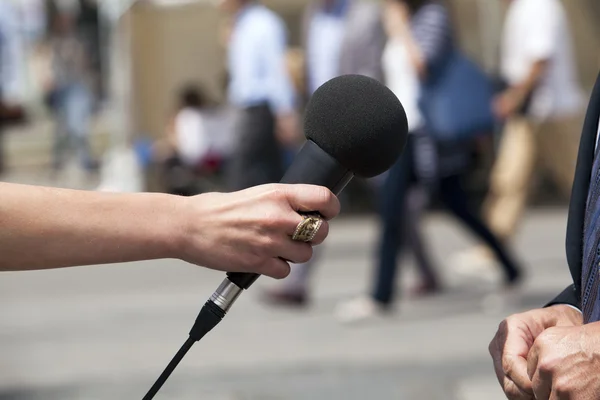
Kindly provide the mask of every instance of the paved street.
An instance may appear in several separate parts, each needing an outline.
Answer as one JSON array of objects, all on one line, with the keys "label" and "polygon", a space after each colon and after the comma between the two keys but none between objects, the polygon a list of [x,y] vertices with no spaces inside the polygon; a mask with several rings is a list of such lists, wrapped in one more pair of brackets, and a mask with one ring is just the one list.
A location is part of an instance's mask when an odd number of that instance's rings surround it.
[{"label": "paved street", "polygon": [[[321,254],[321,267],[315,278],[315,298],[310,310],[292,311],[267,309],[256,300],[262,286],[271,283],[263,279],[241,298],[225,321],[190,352],[158,398],[166,399],[241,400],[401,399],[412,400],[501,400],[487,353],[488,343],[501,317],[517,309],[542,305],[568,283],[563,244],[566,213],[563,209],[533,211],[524,223],[517,251],[530,269],[526,290],[515,306],[499,311],[486,311],[483,300],[493,288],[478,282],[460,282],[451,273],[445,272],[449,287],[444,294],[430,299],[402,301],[393,316],[357,326],[341,326],[331,317],[336,303],[362,292],[367,288],[376,224],[370,217],[341,219],[332,224],[331,238]],[[211,272],[176,261],[162,261],[48,272],[10,273],[0,275],[0,399],[42,400],[103,399],[140,399],[186,337],[199,308],[220,282],[224,274]],[[463,231],[444,215],[430,216],[426,229],[441,269],[453,250],[465,248],[470,241]],[[411,267],[406,269],[405,285],[411,281]]]}]

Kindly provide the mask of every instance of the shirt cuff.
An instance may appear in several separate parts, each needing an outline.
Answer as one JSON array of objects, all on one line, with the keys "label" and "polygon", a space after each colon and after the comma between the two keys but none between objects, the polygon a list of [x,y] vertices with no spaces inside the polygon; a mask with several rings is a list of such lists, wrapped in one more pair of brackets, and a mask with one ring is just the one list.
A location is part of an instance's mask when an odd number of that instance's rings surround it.
[{"label": "shirt cuff", "polygon": [[569,307],[579,312],[579,313],[583,313],[582,312],[579,308],[574,306],[570,304],[564,303],[556,303],[552,305],[564,305]]}]

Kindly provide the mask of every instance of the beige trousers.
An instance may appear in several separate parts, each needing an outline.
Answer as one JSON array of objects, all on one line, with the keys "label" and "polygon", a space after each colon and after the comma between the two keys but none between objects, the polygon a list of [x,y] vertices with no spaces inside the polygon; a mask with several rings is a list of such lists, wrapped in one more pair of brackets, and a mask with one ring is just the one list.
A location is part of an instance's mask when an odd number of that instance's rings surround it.
[{"label": "beige trousers", "polygon": [[492,231],[503,241],[510,240],[514,235],[525,208],[531,184],[536,172],[541,169],[548,173],[566,198],[570,197],[574,177],[583,117],[579,115],[540,123],[524,117],[514,118],[508,122],[503,133],[499,151],[490,179],[490,190],[484,206],[487,221]]}]

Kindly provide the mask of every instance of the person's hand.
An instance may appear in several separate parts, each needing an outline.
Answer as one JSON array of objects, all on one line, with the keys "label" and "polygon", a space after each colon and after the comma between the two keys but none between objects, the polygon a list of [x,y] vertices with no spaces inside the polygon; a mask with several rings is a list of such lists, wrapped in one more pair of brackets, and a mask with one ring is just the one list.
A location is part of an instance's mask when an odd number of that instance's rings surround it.
[{"label": "person's hand", "polygon": [[548,329],[556,327],[573,327],[582,326],[582,316],[580,312],[566,305],[557,305],[514,315],[506,319],[501,323],[495,336],[488,348],[493,359],[495,371],[500,384],[509,400],[535,400],[532,382],[528,373],[528,355],[536,340],[541,335]]},{"label": "person's hand", "polygon": [[533,393],[536,400],[591,400],[600,398],[600,380],[597,375],[600,370],[600,323],[587,324],[589,325],[570,327],[556,327],[545,330],[535,341],[527,357],[528,365],[528,375],[531,380]]},{"label": "person's hand", "polygon": [[299,144],[301,137],[298,119],[296,113],[287,113],[276,116],[276,134],[279,144],[285,148],[295,148]]},{"label": "person's hand", "polygon": [[313,254],[313,247],[323,242],[329,231],[328,222],[324,222],[313,241],[309,243],[293,241],[292,237],[298,225],[303,219],[298,212],[317,212],[327,220],[336,217],[340,211],[340,204],[335,195],[326,188],[309,185],[287,185],[274,184],[261,186],[230,194],[211,193],[185,199],[184,219],[182,228],[183,242],[177,257],[189,262],[213,269],[232,272],[252,272],[280,279],[285,277],[291,272],[288,262],[301,263],[309,261]]},{"label": "person's hand", "polygon": [[514,115],[522,106],[525,99],[523,98],[525,97],[521,91],[515,88],[510,88],[512,89],[508,89],[499,95],[494,99],[493,108],[495,114],[498,119],[504,120]]}]

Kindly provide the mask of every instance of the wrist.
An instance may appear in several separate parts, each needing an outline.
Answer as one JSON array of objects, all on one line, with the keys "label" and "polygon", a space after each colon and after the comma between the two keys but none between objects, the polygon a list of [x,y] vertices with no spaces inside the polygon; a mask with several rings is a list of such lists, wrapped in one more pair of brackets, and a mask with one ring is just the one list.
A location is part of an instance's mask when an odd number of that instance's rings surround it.
[{"label": "wrist", "polygon": [[155,197],[157,214],[149,218],[154,219],[158,237],[158,245],[162,254],[161,258],[170,259],[181,259],[186,247],[185,243],[188,236],[190,221],[188,207],[186,205],[188,198],[179,196],[167,195],[162,194]]},{"label": "wrist", "polygon": [[553,310],[558,324],[565,323],[570,324],[576,326],[583,324],[583,317],[582,312],[578,309],[567,304],[557,304],[548,308]]},{"label": "wrist", "polygon": [[215,222],[214,218],[219,216],[219,212],[214,208],[215,204],[219,204],[219,195],[214,193],[207,193],[189,197],[183,197],[175,196],[175,202],[173,214],[177,217],[173,218],[172,235],[173,239],[169,245],[173,256],[169,257],[200,265],[205,265],[204,258],[208,256],[212,250],[211,245],[207,239],[210,235],[210,230],[215,228]]}]

